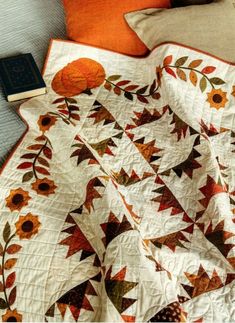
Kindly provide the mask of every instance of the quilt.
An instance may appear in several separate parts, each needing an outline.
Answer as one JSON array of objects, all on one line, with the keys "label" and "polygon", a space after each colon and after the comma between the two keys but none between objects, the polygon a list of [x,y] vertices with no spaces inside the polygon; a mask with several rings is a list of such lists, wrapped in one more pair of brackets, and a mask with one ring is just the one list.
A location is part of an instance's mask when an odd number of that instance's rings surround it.
[{"label": "quilt", "polygon": [[235,314],[235,147],[235,66],[195,50],[169,43],[160,45],[147,57],[139,59],[67,41],[52,40],[44,75],[49,90],[46,95],[31,99],[20,106],[20,115],[28,125],[28,130],[3,168],[0,178],[0,314],[2,322],[83,322],[235,322]]}]

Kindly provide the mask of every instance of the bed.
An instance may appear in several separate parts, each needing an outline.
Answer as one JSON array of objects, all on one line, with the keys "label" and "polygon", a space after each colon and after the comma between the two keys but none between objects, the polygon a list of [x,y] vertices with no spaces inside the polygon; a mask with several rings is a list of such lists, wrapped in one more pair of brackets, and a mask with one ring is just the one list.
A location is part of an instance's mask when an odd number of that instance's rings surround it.
[{"label": "bed", "polygon": [[[47,51],[50,38],[66,38],[64,18],[64,13],[61,1],[57,0],[48,1],[44,0],[40,1],[34,0],[24,0],[19,3],[13,0],[9,0],[7,4],[2,0],[0,4],[0,16],[1,24],[0,31],[1,57],[4,57],[20,53],[31,52],[33,55],[40,69],[42,69],[44,61]],[[16,143],[24,132],[26,127],[16,112],[16,108],[19,106],[19,102],[10,104],[6,102],[3,93],[1,93],[0,100],[0,166],[4,161]]]},{"label": "bed", "polygon": [[[84,38],[80,43],[77,37],[86,37],[75,24],[83,24],[75,8],[79,0],[64,0],[68,33],[73,40],[54,39],[50,42],[43,73],[48,93],[28,100],[21,105],[18,113],[28,126],[27,131],[2,169],[0,179],[0,255],[1,259],[0,306],[2,321],[63,322],[235,322],[235,217],[235,168],[234,159],[235,129],[234,120],[235,92],[235,64],[215,55],[221,48],[212,46],[215,53],[167,40],[163,43],[155,44],[152,50],[139,57],[102,48],[105,36],[100,44],[85,44]],[[127,24],[119,28],[120,35],[124,33],[128,44],[121,49],[140,52],[151,47],[148,36],[139,35],[152,19],[165,19],[177,9],[178,17],[187,10],[189,16],[202,10],[198,9],[136,8],[137,12],[127,14],[126,20],[144,42],[135,46],[137,39],[126,33]],[[106,25],[96,26],[100,22],[98,6],[94,24],[102,34]],[[112,32],[107,35],[109,41],[107,46],[116,46]],[[84,10],[85,24],[90,10]],[[203,9],[214,10],[214,5],[210,4]],[[89,41],[100,42],[100,36]],[[124,8],[120,5],[116,12]]]}]

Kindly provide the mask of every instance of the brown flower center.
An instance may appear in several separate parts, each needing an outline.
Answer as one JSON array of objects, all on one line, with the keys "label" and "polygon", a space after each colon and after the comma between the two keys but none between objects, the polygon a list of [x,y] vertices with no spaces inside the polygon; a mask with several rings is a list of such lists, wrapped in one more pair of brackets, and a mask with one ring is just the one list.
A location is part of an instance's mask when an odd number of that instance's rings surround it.
[{"label": "brown flower center", "polygon": [[15,194],[12,199],[12,203],[15,205],[19,204],[23,202],[23,195],[21,194]]},{"label": "brown flower center", "polygon": [[220,94],[217,94],[213,95],[213,101],[216,103],[221,103],[223,99],[221,95]]},{"label": "brown flower center", "polygon": [[41,122],[42,125],[45,126],[49,125],[51,121],[51,118],[49,117],[44,117]]},{"label": "brown flower center", "polygon": [[47,191],[51,188],[50,187],[48,183],[40,183],[38,186],[39,190],[43,191]]},{"label": "brown flower center", "polygon": [[7,321],[8,322],[17,322],[17,321],[16,317],[12,316],[8,318]]},{"label": "brown flower center", "polygon": [[33,229],[33,225],[32,221],[28,221],[30,220],[26,221],[23,223],[21,229],[22,227],[22,231],[27,232],[31,232]]}]

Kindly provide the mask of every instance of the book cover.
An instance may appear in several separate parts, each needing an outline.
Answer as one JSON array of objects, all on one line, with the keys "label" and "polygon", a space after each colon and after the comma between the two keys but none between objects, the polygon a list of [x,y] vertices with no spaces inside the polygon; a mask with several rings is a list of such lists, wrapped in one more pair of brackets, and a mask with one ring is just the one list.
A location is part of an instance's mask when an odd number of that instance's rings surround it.
[{"label": "book cover", "polygon": [[4,91],[8,101],[13,101],[22,99],[46,93],[46,85],[36,64],[32,54],[29,53],[0,59],[0,76]]}]

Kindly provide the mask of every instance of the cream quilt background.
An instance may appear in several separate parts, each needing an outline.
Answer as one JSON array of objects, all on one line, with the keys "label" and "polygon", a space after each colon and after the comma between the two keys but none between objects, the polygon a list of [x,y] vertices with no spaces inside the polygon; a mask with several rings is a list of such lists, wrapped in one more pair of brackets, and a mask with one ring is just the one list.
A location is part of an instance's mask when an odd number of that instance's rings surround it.
[{"label": "cream quilt background", "polygon": [[[235,108],[235,67],[196,51],[170,44],[159,46],[146,58],[138,59],[78,44],[54,40],[52,42],[44,77],[48,86],[48,94],[27,101],[20,108],[21,116],[28,122],[29,130],[4,168],[0,177],[0,208],[1,264],[0,307],[3,322],[12,317],[19,321],[36,321],[60,322],[89,321],[136,322],[149,321],[230,322],[235,320],[234,296],[235,260],[234,252],[235,132],[234,114]],[[77,95],[71,95],[81,85],[81,77],[77,74],[79,63],[74,63],[65,69],[71,74],[57,74],[68,64],[83,58],[93,60],[82,70],[87,79],[88,88]],[[70,94],[66,96],[56,94],[59,85]]]}]

